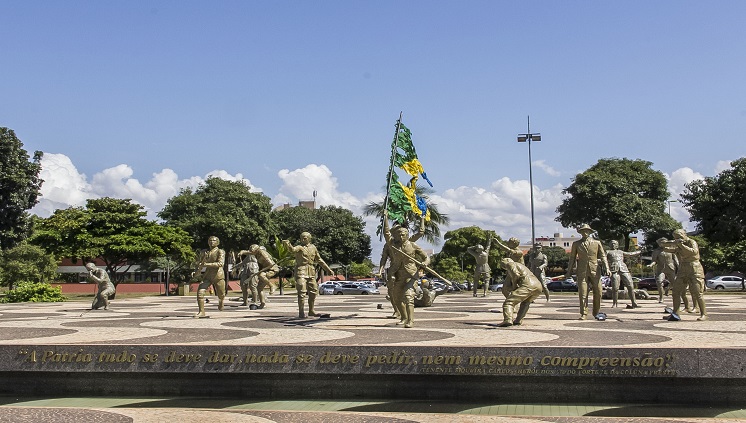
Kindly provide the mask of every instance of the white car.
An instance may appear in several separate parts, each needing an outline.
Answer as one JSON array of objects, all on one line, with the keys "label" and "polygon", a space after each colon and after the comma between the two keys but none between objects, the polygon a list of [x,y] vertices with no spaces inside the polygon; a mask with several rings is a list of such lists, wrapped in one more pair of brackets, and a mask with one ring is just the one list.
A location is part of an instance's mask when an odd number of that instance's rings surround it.
[{"label": "white car", "polygon": [[723,290],[727,289],[730,290],[742,290],[744,287],[744,279],[740,277],[736,276],[717,276],[706,281],[706,285],[708,289]]},{"label": "white car", "polygon": [[370,294],[380,294],[379,290],[372,285],[368,284],[361,284],[347,283],[345,284],[341,284],[334,288],[333,293],[334,295],[353,294],[367,295]]},{"label": "white car", "polygon": [[328,281],[319,285],[318,289],[320,295],[333,295],[334,291],[334,288],[339,285],[338,284],[337,282]]}]

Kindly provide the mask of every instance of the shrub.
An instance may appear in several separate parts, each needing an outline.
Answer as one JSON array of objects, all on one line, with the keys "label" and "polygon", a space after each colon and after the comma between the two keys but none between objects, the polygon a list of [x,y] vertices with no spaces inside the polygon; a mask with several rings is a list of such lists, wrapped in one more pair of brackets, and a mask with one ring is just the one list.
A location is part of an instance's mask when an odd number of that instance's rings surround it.
[{"label": "shrub", "polygon": [[0,302],[7,303],[30,302],[61,302],[65,300],[60,287],[54,287],[48,283],[42,282],[22,282],[17,285],[15,289],[8,291],[5,297],[0,298]]},{"label": "shrub", "polygon": [[0,286],[6,286],[12,289],[15,285],[24,282],[46,282],[55,278],[56,274],[57,266],[55,259],[49,254],[41,248],[36,246],[25,243],[21,243],[14,248],[0,252]]}]

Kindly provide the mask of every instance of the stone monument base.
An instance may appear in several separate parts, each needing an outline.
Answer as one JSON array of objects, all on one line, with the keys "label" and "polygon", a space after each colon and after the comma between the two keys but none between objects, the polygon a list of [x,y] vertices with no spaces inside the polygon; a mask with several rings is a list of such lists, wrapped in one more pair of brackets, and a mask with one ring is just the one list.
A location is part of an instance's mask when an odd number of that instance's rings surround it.
[{"label": "stone monument base", "polygon": [[398,399],[458,401],[493,401],[535,403],[690,403],[732,406],[745,403],[746,381],[746,349],[694,349],[531,347],[315,346],[266,345],[262,346],[86,345],[0,346],[0,393],[5,395],[56,396],[170,396],[231,397],[265,399]]}]

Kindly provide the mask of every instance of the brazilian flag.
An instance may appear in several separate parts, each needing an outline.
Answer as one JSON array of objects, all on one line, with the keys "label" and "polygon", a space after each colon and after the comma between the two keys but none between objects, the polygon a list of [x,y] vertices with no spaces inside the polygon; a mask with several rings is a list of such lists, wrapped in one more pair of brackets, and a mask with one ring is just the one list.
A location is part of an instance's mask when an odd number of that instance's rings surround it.
[{"label": "brazilian flag", "polygon": [[[390,182],[388,188],[388,212],[389,218],[400,223],[405,223],[407,214],[411,212],[418,216],[425,216],[426,221],[430,221],[430,214],[424,199],[416,195],[415,189],[418,178],[422,176],[432,188],[433,185],[427,176],[422,165],[418,159],[411,137],[411,131],[399,121],[399,130],[394,139],[392,147],[392,168],[388,178]],[[409,182],[405,184],[400,181],[394,167],[404,170],[410,177]]]},{"label": "brazilian flag", "polygon": [[395,140],[396,145],[395,152],[394,165],[402,169],[415,179],[420,175],[426,180],[431,187],[433,186],[432,182],[428,178],[421,163],[419,161],[411,137],[411,132],[407,127],[400,123],[400,129]]}]

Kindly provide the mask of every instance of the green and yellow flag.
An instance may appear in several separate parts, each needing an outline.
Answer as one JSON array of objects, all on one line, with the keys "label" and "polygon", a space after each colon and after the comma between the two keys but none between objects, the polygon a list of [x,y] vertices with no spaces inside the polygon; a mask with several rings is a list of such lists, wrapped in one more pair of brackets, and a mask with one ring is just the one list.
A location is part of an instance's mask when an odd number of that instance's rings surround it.
[{"label": "green and yellow flag", "polygon": [[420,174],[424,178],[432,188],[433,185],[427,176],[422,165],[419,161],[411,137],[411,132],[403,123],[399,123],[399,130],[395,139],[395,149],[394,165],[402,169],[407,173],[414,178],[415,182]]},{"label": "green and yellow flag", "polygon": [[[411,138],[411,131],[401,123],[401,118],[397,123],[397,132],[392,143],[392,158],[388,178],[386,205],[389,218],[402,224],[406,222],[408,213],[414,213],[417,217],[425,216],[426,221],[430,221],[430,214],[425,200],[416,194],[416,183],[420,175],[427,181],[429,185],[433,186],[426,174],[422,165],[419,160]],[[403,169],[410,177],[409,181],[405,184],[401,182],[395,168]]]}]

